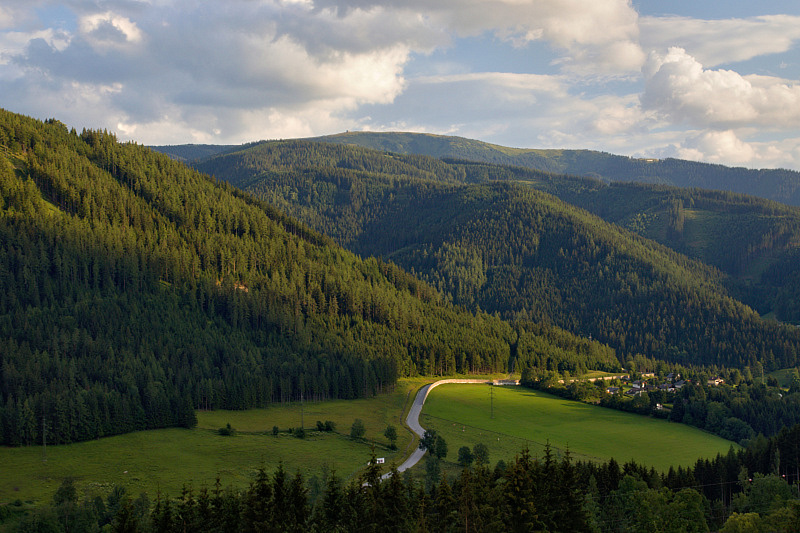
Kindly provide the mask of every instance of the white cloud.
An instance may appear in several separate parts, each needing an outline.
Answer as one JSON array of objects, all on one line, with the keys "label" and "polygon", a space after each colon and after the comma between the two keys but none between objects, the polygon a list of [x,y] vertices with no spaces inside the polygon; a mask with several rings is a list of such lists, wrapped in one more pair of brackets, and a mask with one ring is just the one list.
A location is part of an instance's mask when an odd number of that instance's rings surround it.
[{"label": "white cloud", "polygon": [[800,121],[800,86],[779,78],[752,75],[744,76],[730,70],[707,70],[693,57],[680,48],[670,48],[666,55],[652,53],[645,68],[645,91],[641,97],[642,105],[647,109],[654,110],[673,121],[683,122],[698,126],[722,129],[752,125],[770,128],[796,128]]},{"label": "white cloud", "polygon": [[781,141],[758,141],[762,127],[713,129],[704,124],[690,131],[659,116],[664,113],[642,108],[636,91],[620,96],[607,94],[593,97],[571,93],[569,76],[514,75],[506,73],[472,73],[468,74],[433,76],[410,80],[407,89],[384,114],[374,113],[360,128],[387,131],[400,129],[463,136],[510,146],[549,148],[573,148],[592,149],[639,157],[674,157],[716,163],[754,167],[773,167],[796,168],[800,167],[800,139]]},{"label": "white cloud", "polygon": [[108,11],[84,16],[79,20],[79,29],[81,34],[94,48],[102,53],[109,47],[123,47],[129,44],[136,44],[142,42],[142,33],[135,23],[126,17]]},{"label": "white cloud", "polygon": [[643,112],[638,103],[638,99],[634,94],[626,98],[607,96],[597,98],[593,100],[594,118],[591,123],[595,137],[605,138],[610,135],[614,136],[630,134],[643,134],[650,119],[649,115]]},{"label": "white cloud", "polygon": [[800,17],[788,15],[773,15],[744,19],[702,20],[685,17],[643,17],[639,20],[642,46],[647,50],[662,50],[668,47],[681,47],[707,67],[728,63],[743,61],[764,55],[785,52],[791,49],[800,38]]},{"label": "white cloud", "polygon": [[48,46],[55,50],[63,51],[69,43],[70,36],[58,30],[50,29],[45,29],[32,32],[7,32],[0,34],[0,64],[8,64],[15,58],[24,53],[26,49],[33,40],[40,40],[46,42]]},{"label": "white cloud", "polygon": [[545,93],[564,94],[566,89],[564,77],[558,76],[501,72],[482,72],[478,73],[456,74],[417,78],[415,83],[424,84],[441,84],[478,83],[494,87],[501,88],[505,91],[514,91],[520,93],[510,98],[511,100],[524,99],[528,104],[532,103],[528,98],[533,93]]},{"label": "white cloud", "polygon": [[[498,40],[521,47],[534,40],[547,42],[560,52],[559,65],[570,74],[622,74],[638,70],[643,57],[638,45],[637,15],[628,0],[540,0],[532,1],[446,0],[433,3],[421,0],[336,2],[301,0],[232,1],[200,4],[190,0],[114,3],[113,12],[94,3],[75,0],[63,4],[58,15],[42,21],[54,27],[16,34],[15,46],[2,47],[7,68],[0,72],[0,83],[6,80],[5,93],[21,113],[55,115],[77,126],[119,128],[120,134],[147,143],[166,137],[164,132],[206,142],[238,142],[265,137],[319,134],[371,123],[362,108],[393,104],[409,87],[403,71],[412,58],[452,44],[464,36],[495,35]],[[538,113],[536,106],[547,106],[567,90],[563,79],[516,73],[477,73],[472,80],[450,79],[469,94],[481,131],[503,131],[500,121],[518,118],[520,108]],[[452,109],[453,95],[437,90],[430,96],[417,89],[418,108],[433,100],[461,118],[431,127],[447,129],[469,120],[462,109]],[[15,41],[10,32],[0,32],[0,44]],[[38,2],[37,13],[46,11],[48,2]],[[29,7],[26,21],[37,19]],[[88,98],[92,86],[97,89],[95,98]],[[42,113],[43,102],[54,104]],[[60,97],[70,106],[55,104]],[[12,0],[15,6],[30,5]],[[435,109],[430,116],[442,115]]]},{"label": "white cloud", "polygon": [[540,75],[497,73],[470,73],[466,74],[433,76],[408,80],[408,89],[389,107],[376,109],[365,126],[375,130],[407,129],[411,123],[416,131],[457,135],[511,146],[551,148],[583,148],[606,149],[612,145],[627,154],[631,149],[628,145],[634,140],[641,144],[651,117],[642,111],[635,93],[623,96],[605,95],[591,98],[570,92],[570,77],[565,75]]},{"label": "white cloud", "polygon": [[[15,101],[15,110],[43,109],[45,102],[72,101],[72,105],[53,105],[44,116],[54,115],[79,126],[120,128],[120,132],[146,144],[166,131],[194,139],[205,136],[205,142],[238,142],[257,138],[328,132],[337,116],[340,124],[352,123],[341,116],[362,105],[391,103],[404,88],[403,70],[412,48],[397,37],[380,36],[391,20],[388,14],[356,12],[343,17],[324,10],[310,10],[302,4],[231,2],[203,6],[187,1],[159,6],[134,5],[126,12],[84,13],[77,18],[76,30],[56,43],[51,30],[41,35],[21,34],[0,61],[13,62],[17,83],[11,84],[12,68],[0,72],[0,83],[6,82],[5,97]],[[90,103],[83,93],[94,85],[98,96]],[[0,43],[13,43],[14,34],[0,33]],[[108,85],[120,88],[112,94],[100,90]],[[102,122],[89,122],[101,110]]]},{"label": "white cloud", "polygon": [[[79,105],[86,100],[79,94],[63,118],[79,125],[115,127],[145,143],[157,133],[157,125],[173,132],[182,124],[193,139],[204,129],[217,142],[236,142],[297,132],[311,135],[331,131],[323,129],[365,122],[352,114],[363,105],[392,104],[408,86],[403,71],[413,53],[427,53],[459,36],[492,33],[521,47],[531,40],[546,40],[564,52],[560,63],[571,72],[617,73],[639,68],[641,52],[636,44],[636,14],[627,0],[597,3],[592,0],[543,0],[527,2],[477,0],[430,3],[419,0],[408,2],[351,2],[345,5],[323,2],[236,1],[201,5],[185,0],[174,3],[118,4],[113,11],[92,12],[90,3],[74,11],[77,24],[73,34],[64,34],[58,47],[53,39],[27,41],[23,50],[16,50],[16,67],[27,69],[29,74],[15,90],[23,110],[39,106],[31,97],[49,88],[56,94],[67,94],[76,87],[119,85],[120,91],[102,96],[88,110]],[[513,105],[529,106],[556,83],[548,77],[507,73],[483,74],[485,83],[468,85],[494,103],[480,105],[505,117],[514,115]],[[95,115],[98,106],[103,106],[104,123],[87,124],[86,117]],[[37,91],[29,92],[23,83],[38,83]],[[198,116],[209,122],[205,129],[197,120]]]},{"label": "white cloud", "polygon": [[[800,137],[800,97],[798,83],[774,77],[746,75],[714,66],[792,49],[800,38],[800,18],[785,15],[713,21],[671,17],[640,17],[629,0],[240,0],[198,3],[191,0],[141,0],[110,2],[91,0],[4,0],[0,9],[0,106],[42,118],[55,116],[77,127],[107,127],[141,143],[238,143],[257,139],[320,135],[348,129],[404,129],[461,135],[514,146],[589,148],[633,155],[669,154],[723,162],[727,156],[742,164],[799,166],[798,142],[765,140],[762,131],[775,137]],[[647,57],[642,50],[659,50]]]},{"label": "white cloud", "polygon": [[340,14],[362,10],[385,9],[394,13],[416,13],[420,20],[427,21],[429,30],[461,37],[480,35],[489,32],[518,46],[537,40],[544,40],[562,52],[559,63],[572,72],[580,74],[625,75],[639,70],[645,56],[638,44],[639,32],[638,15],[629,0],[517,0],[440,0],[433,2],[422,0],[318,0],[315,5],[333,8]]},{"label": "white cloud", "polygon": [[678,157],[691,160],[698,160],[715,163],[726,162],[734,165],[739,164],[752,163],[756,156],[756,152],[753,146],[739,139],[732,130],[706,132],[688,139],[677,149]]},{"label": "white cloud", "polygon": [[18,29],[31,19],[28,13],[33,6],[37,3],[37,0],[32,0],[28,3],[23,0],[5,0],[0,7],[0,31],[8,29]]},{"label": "white cloud", "polygon": [[724,131],[701,131],[680,133],[683,137],[661,147],[653,149],[649,154],[661,157],[671,157],[734,166],[743,166],[753,168],[800,168],[800,138],[788,138],[775,142],[767,142],[741,139],[742,134],[732,130]]},{"label": "white cloud", "polygon": [[13,15],[10,9],[0,6],[0,30],[13,27],[14,19]]}]

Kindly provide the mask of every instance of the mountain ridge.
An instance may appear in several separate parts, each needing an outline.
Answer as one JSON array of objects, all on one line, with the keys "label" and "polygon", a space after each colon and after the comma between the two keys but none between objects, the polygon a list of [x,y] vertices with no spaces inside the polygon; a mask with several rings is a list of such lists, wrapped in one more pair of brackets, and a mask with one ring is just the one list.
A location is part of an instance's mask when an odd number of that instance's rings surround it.
[{"label": "mountain ridge", "polygon": [[[460,137],[438,136],[429,134],[399,133],[348,132],[308,139],[323,142],[351,144],[389,151],[443,157],[463,158],[468,160],[525,167],[547,172],[597,178],[606,181],[637,182],[730,191],[753,195],[793,205],[800,205],[800,172],[783,169],[750,169],[676,159],[636,158],[589,150],[555,149],[531,149],[511,148]],[[422,143],[422,139],[435,139],[434,148]]]},{"label": "mountain ridge", "polygon": [[[199,163],[198,167],[238,186],[287,211],[361,255],[385,256],[452,296],[457,303],[511,317],[529,318],[603,340],[627,357],[637,353],[677,361],[711,364],[748,365],[753,338],[767,339],[755,331],[765,327],[780,336],[796,337],[796,330],[761,322],[752,310],[729,298],[723,286],[724,275],[661,245],[623,230],[532,186],[530,182],[556,183],[565,178],[576,191],[592,186],[609,187],[594,179],[562,177],[532,170],[385,152],[359,147],[308,141],[275,141]],[[763,347],[765,352],[788,362],[794,352]],[[700,339],[712,339],[708,345],[694,344]],[[749,339],[739,337],[747,329]]]},{"label": "mountain ridge", "polygon": [[[439,158],[451,158],[504,165],[518,166],[553,173],[595,178],[607,182],[636,182],[729,191],[756,196],[800,207],[800,172],[784,169],[752,169],[669,158],[638,158],[585,149],[552,149],[514,148],[462,137],[412,132],[361,132],[349,131],[344,133],[300,139],[311,141],[354,145],[394,153],[424,155]],[[237,147],[229,145],[203,145],[203,151],[198,151],[198,145],[177,145],[173,146],[154,146],[153,148],[190,164],[226,151],[236,151]]]}]

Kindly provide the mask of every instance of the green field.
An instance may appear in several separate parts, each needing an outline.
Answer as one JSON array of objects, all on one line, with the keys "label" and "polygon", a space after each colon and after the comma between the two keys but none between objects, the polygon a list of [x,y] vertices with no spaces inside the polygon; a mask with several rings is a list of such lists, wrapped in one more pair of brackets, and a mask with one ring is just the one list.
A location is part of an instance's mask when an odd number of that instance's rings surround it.
[{"label": "green field", "polygon": [[[386,458],[387,465],[400,462],[417,443],[401,421],[417,389],[431,378],[401,379],[394,391],[371,399],[312,403],[286,405],[254,410],[198,412],[198,427],[192,430],[170,429],[141,432],[63,446],[47,446],[45,463],[41,446],[0,449],[0,504],[13,501],[36,502],[49,500],[65,476],[74,477],[81,495],[105,494],[115,485],[125,486],[132,495],[145,491],[153,498],[157,490],[176,496],[186,482],[196,489],[212,486],[218,474],[224,486],[246,486],[261,465],[271,472],[282,462],[290,474],[299,469],[308,478],[321,478],[323,470],[333,469],[344,479],[355,477],[369,458],[373,441],[378,455]],[[689,464],[698,457],[728,451],[729,442],[685,426],[568,401],[517,387],[494,387],[495,419],[489,419],[489,388],[481,385],[444,385],[434,389],[427,401],[422,426],[435,428],[445,436],[450,448],[449,461],[456,461],[458,447],[483,442],[490,448],[491,460],[510,459],[527,444],[535,455],[547,439],[558,449],[569,447],[575,458],[615,456],[620,462],[632,458],[661,469],[672,464]],[[307,439],[300,440],[286,433],[287,428],[300,426],[301,415],[306,430],[316,427],[316,420],[336,422],[336,433],[307,432]],[[366,427],[366,442],[355,442],[348,438],[351,423],[361,417]],[[383,433],[388,423],[398,427],[398,451],[388,451]],[[229,423],[237,431],[234,437],[221,437],[216,430]],[[282,431],[276,438],[271,431],[276,424]]]},{"label": "green field", "polygon": [[[316,420],[336,422],[336,433],[307,432],[307,438],[302,440],[289,435],[285,430],[300,426],[301,406],[297,404],[244,411],[226,411],[198,412],[198,427],[192,430],[168,429],[140,432],[63,446],[47,446],[45,463],[41,446],[12,448],[0,447],[0,504],[16,500],[37,502],[49,499],[66,476],[74,477],[78,488],[84,495],[103,494],[116,484],[124,486],[135,495],[145,490],[152,498],[159,488],[163,493],[178,495],[184,483],[191,483],[194,488],[213,487],[216,475],[220,476],[223,486],[246,486],[261,465],[271,472],[281,461],[291,474],[300,469],[307,478],[320,475],[324,469],[335,469],[339,477],[348,478],[357,474],[370,457],[372,440],[377,444],[376,453],[386,458],[387,465],[396,457],[404,457],[406,449],[415,444],[411,432],[401,424],[402,413],[419,387],[431,379],[406,379],[400,381],[393,392],[364,400],[305,403],[301,409],[306,429],[316,428]],[[366,428],[366,442],[354,442],[348,438],[350,427],[356,418],[362,418]],[[387,424],[396,425],[398,432],[398,451],[392,452],[384,446],[389,442],[382,436]],[[232,437],[221,437],[216,430],[229,423],[238,432]],[[270,432],[275,424],[283,431],[276,437]]]},{"label": "green field", "polygon": [[[526,445],[533,455],[541,455],[544,444],[548,441],[558,454],[568,448],[574,459],[606,460],[613,457],[621,464],[631,459],[660,470],[666,470],[672,465],[690,465],[701,457],[714,457],[718,452],[725,454],[734,443],[700,430],[688,426],[564,399],[521,387],[492,387],[494,398],[490,400],[490,387],[482,385],[442,385],[433,390],[426,401],[421,422],[423,427],[435,429],[445,438],[449,449],[447,460],[456,462],[458,448],[482,442],[489,448],[491,462],[512,459]],[[490,417],[493,403],[494,418]]]},{"label": "green field", "polygon": [[[797,368],[787,368],[778,370],[765,374],[765,378],[774,377],[778,382],[780,387],[786,388],[790,387],[792,381],[793,375]],[[759,384],[761,381],[761,376],[753,376]]]},{"label": "green field", "polygon": [[626,374],[626,372],[617,372],[615,373],[596,370],[591,370],[578,376],[574,376],[575,379],[591,379],[607,377],[614,376],[618,376],[622,374]]}]

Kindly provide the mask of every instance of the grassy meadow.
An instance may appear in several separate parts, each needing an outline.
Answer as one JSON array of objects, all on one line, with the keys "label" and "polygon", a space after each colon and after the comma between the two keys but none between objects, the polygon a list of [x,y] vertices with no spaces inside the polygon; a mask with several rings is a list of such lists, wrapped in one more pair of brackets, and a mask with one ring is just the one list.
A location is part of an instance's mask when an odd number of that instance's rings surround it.
[{"label": "grassy meadow", "polygon": [[[403,458],[407,449],[416,442],[401,420],[417,389],[430,379],[401,379],[394,391],[371,399],[314,403],[295,404],[243,411],[198,411],[198,426],[194,429],[166,429],[140,432],[67,445],[46,447],[46,463],[41,446],[12,448],[0,447],[0,504],[17,500],[34,502],[49,500],[64,478],[73,477],[82,495],[105,494],[115,485],[125,486],[132,495],[145,491],[152,497],[159,488],[163,493],[177,495],[186,482],[198,489],[204,486],[211,488],[218,474],[223,486],[246,486],[261,465],[271,472],[282,462],[286,470],[292,474],[299,469],[308,478],[321,475],[325,469],[334,469],[341,478],[353,477],[369,460],[373,440],[377,455],[385,457],[388,465],[395,458]],[[366,429],[365,441],[355,442],[349,438],[350,427],[356,418],[362,419]],[[388,424],[394,425],[398,431],[397,451],[389,451],[383,432]],[[336,433],[319,433],[314,430],[317,420],[336,422]],[[300,427],[302,416],[307,438],[299,439],[287,434],[286,429]],[[229,423],[236,431],[235,436],[220,436],[217,430]],[[277,437],[272,435],[273,425],[282,431]]]},{"label": "grassy meadow", "polygon": [[[793,375],[797,368],[786,368],[767,373],[764,377],[767,379],[773,376],[778,382],[780,387],[786,388],[790,387],[792,381]],[[760,376],[754,376],[760,384]]]},{"label": "grassy meadow", "polygon": [[430,392],[423,411],[422,426],[436,430],[448,443],[448,461],[457,461],[459,448],[482,442],[489,448],[491,464],[500,459],[509,461],[526,445],[534,456],[540,456],[548,440],[557,456],[567,448],[577,460],[607,460],[613,456],[621,464],[631,459],[664,471],[672,465],[690,465],[701,457],[714,457],[718,452],[725,454],[734,443],[689,426],[564,399],[521,387],[490,387],[482,385],[442,385]]},{"label": "grassy meadow", "polygon": [[[223,486],[246,487],[260,466],[272,472],[281,462],[290,475],[299,469],[307,479],[321,479],[324,471],[333,470],[345,480],[356,476],[370,457],[372,444],[378,456],[386,458],[387,465],[401,462],[418,443],[402,421],[417,390],[432,378],[401,379],[393,391],[371,399],[283,405],[245,411],[199,411],[196,429],[166,429],[133,433],[74,444],[47,447],[44,462],[42,446],[12,448],[0,447],[0,504],[17,500],[34,503],[49,500],[64,478],[73,476],[81,496],[104,495],[119,484],[135,495],[145,491],[153,498],[157,490],[169,495],[177,495],[185,483],[195,488],[212,487],[218,475]],[[450,449],[448,461],[456,462],[458,447],[482,442],[489,447],[491,461],[512,459],[526,444],[536,456],[548,438],[556,452],[568,446],[574,457],[581,459],[606,459],[613,456],[622,462],[632,458],[660,469],[673,464],[689,464],[697,458],[727,451],[731,443],[690,427],[574,402],[518,387],[494,387],[494,419],[490,418],[489,387],[482,385],[442,385],[429,394],[422,419],[422,426],[435,429],[445,436]],[[356,418],[362,419],[366,428],[365,442],[349,439],[350,427]],[[389,451],[383,432],[389,423],[398,429],[397,451]],[[337,430],[331,434],[314,430],[317,421],[334,421]],[[301,426],[301,417],[307,438],[297,439],[286,431]],[[229,424],[236,430],[235,436],[221,436],[217,430]],[[272,426],[279,426],[279,436],[272,435]]]}]

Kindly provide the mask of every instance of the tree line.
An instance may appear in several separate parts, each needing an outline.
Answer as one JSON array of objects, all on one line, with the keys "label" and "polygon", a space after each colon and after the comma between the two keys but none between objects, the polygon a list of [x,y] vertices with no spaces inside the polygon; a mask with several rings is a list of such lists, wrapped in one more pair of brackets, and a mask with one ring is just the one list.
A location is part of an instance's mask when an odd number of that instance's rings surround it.
[{"label": "tree line", "polygon": [[[329,472],[320,484],[310,484],[299,472],[292,476],[281,466],[271,474],[260,468],[246,489],[222,488],[219,481],[211,488],[186,485],[179,496],[141,494],[135,498],[116,488],[109,495],[79,498],[72,481],[67,478],[48,505],[18,519],[18,531],[92,530],[107,526],[113,531],[597,531],[797,531],[800,509],[798,470],[800,425],[767,439],[762,437],[744,449],[717,455],[714,459],[700,459],[690,467],[677,467],[661,473],[632,461],[621,465],[613,459],[601,463],[573,461],[567,451],[558,458],[548,445],[540,458],[523,449],[511,462],[499,461],[493,468],[481,459],[454,476],[441,475],[428,486],[391,468],[392,475],[381,483],[381,470],[374,457],[359,478],[347,484],[334,472]],[[6,515],[14,508],[6,505]]]}]

